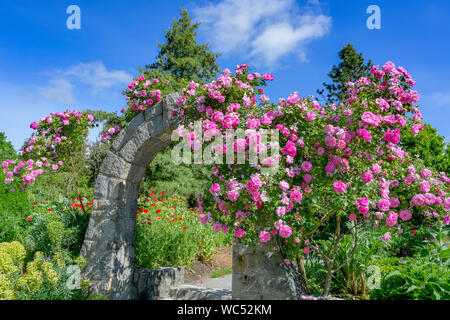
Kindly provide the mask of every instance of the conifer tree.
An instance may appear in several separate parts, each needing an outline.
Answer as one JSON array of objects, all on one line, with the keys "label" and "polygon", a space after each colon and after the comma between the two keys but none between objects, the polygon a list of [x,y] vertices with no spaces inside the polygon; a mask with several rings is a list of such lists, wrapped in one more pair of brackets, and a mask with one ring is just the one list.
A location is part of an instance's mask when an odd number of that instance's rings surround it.
[{"label": "conifer tree", "polygon": [[350,81],[355,81],[361,77],[367,75],[372,66],[371,59],[366,64],[362,54],[357,52],[351,43],[349,43],[342,48],[338,54],[340,61],[339,65],[334,65],[328,75],[331,79],[331,83],[323,83],[324,89],[317,90],[318,93],[324,100],[328,104],[341,102],[346,96],[346,91],[345,84]]}]

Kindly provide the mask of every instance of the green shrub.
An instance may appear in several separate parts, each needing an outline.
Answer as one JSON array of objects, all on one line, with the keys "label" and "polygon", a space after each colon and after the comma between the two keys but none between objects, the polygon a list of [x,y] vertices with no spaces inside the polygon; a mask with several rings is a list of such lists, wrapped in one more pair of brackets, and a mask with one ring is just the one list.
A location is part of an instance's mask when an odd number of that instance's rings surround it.
[{"label": "green shrub", "polygon": [[189,205],[193,208],[196,204],[197,195],[211,185],[211,166],[203,165],[194,165],[176,164],[172,161],[171,154],[172,150],[170,147],[157,154],[148,167],[145,174],[145,179],[141,185],[141,191],[150,190],[154,190],[159,193],[164,190],[167,194],[178,194],[186,198]]},{"label": "green shrub", "polygon": [[[69,279],[73,274],[73,269],[61,259],[61,255],[57,254],[52,258],[46,258],[42,252],[35,252],[33,260],[25,264],[25,258],[27,254],[23,245],[18,242],[6,243],[0,243],[0,299],[15,300],[53,300],[84,299],[88,298],[86,281],[81,281],[79,288],[73,288],[67,285],[69,283]],[[81,266],[81,261],[70,261],[71,264]]]},{"label": "green shrub", "polygon": [[30,222],[26,218],[28,217],[28,213],[24,212],[18,212],[0,211],[0,242],[7,242],[16,241],[23,242],[28,233]]},{"label": "green shrub", "polygon": [[136,240],[135,247],[136,251],[135,256],[136,258],[135,263],[136,267],[141,269],[146,268],[154,269],[163,266],[188,266],[196,259],[209,260],[214,253],[216,247],[231,244],[231,235],[222,232],[218,233],[212,230],[210,225],[202,225],[198,219],[195,211],[188,208],[185,199],[177,195],[162,201],[151,196],[139,199],[139,208],[137,217]]},{"label": "green shrub", "polygon": [[450,299],[450,250],[448,247],[447,232],[442,230],[435,234],[434,241],[424,240],[422,244],[422,248],[412,257],[386,257],[372,261],[372,263],[380,268],[381,276],[381,282],[379,287],[370,292],[370,299],[389,300],[397,299],[432,300],[446,300]]},{"label": "green shrub", "polygon": [[32,220],[29,232],[24,242],[29,253],[32,254],[37,251],[44,253],[48,257],[62,252],[64,255],[68,255],[72,258],[77,257],[81,249],[89,219],[89,214],[92,203],[83,202],[87,212],[86,214],[79,208],[75,202],[71,202],[63,197],[58,197],[57,199],[50,202],[39,201],[34,203],[34,211],[31,215]]}]

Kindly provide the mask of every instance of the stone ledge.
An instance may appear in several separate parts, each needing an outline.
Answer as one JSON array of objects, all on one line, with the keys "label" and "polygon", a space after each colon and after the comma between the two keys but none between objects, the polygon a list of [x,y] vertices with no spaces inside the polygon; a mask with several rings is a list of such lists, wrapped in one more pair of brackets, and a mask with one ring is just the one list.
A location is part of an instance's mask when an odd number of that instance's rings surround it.
[{"label": "stone ledge", "polygon": [[191,285],[180,285],[182,286],[172,288],[170,291],[170,295],[171,299],[176,300],[232,300],[232,295],[231,291],[224,289],[220,289],[204,288]]},{"label": "stone ledge", "polygon": [[184,282],[184,273],[185,271],[183,267],[160,267],[162,268],[155,269],[139,270],[134,272],[133,281],[136,286],[138,299],[143,300],[159,300],[170,297],[171,288],[182,285]]}]

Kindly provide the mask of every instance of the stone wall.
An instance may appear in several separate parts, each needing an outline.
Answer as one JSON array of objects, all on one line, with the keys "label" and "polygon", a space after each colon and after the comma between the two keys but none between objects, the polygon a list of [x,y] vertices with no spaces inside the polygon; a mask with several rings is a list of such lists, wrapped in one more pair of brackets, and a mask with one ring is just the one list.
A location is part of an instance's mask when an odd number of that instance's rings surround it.
[{"label": "stone wall", "polygon": [[233,245],[233,267],[232,290],[232,296],[234,300],[295,300],[300,298],[304,294],[296,264],[289,265],[284,262],[284,258],[276,241],[273,239],[266,243],[259,243],[254,247],[250,247],[240,244]]}]

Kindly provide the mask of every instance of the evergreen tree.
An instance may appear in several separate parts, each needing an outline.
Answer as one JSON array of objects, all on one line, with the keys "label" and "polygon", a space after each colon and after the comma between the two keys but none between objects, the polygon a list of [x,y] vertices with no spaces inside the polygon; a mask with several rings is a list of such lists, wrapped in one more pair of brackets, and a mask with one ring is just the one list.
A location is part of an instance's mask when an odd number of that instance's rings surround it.
[{"label": "evergreen tree", "polygon": [[[193,23],[186,10],[180,10],[180,18],[172,23],[172,27],[164,32],[166,40],[166,44],[158,43],[160,50],[156,62],[140,70],[148,76],[157,78],[161,81],[168,80],[167,88],[163,94],[179,91],[186,86],[188,82],[193,81],[203,83],[214,80],[219,71],[219,67],[216,61],[220,54],[211,53],[207,44],[198,44],[195,38],[197,34],[196,30],[201,23]],[[209,183],[210,177],[208,173],[211,169],[205,166],[176,164],[171,161],[171,148],[169,147],[157,155],[148,168],[145,175],[146,182],[141,187],[171,193],[176,192],[186,197],[191,205],[195,205],[197,194]]]},{"label": "evergreen tree", "polygon": [[188,14],[187,10],[180,9],[180,18],[174,21],[171,28],[165,31],[166,44],[158,43],[160,50],[155,63],[145,66],[144,71],[156,76],[162,74],[166,75],[167,80],[177,81],[182,79],[200,82],[209,81],[213,80],[219,71],[219,67],[216,60],[220,55],[210,52],[208,44],[198,44],[195,38],[198,35],[196,31],[201,23],[196,23],[192,24],[192,21]]},{"label": "evergreen tree", "polygon": [[334,65],[328,75],[332,79],[331,83],[323,83],[324,89],[317,90],[318,94],[329,104],[334,103],[338,103],[344,100],[346,96],[346,91],[345,84],[350,81],[356,81],[361,77],[367,75],[372,66],[371,59],[366,64],[362,54],[356,51],[352,44],[349,43],[345,46],[344,46],[338,54],[340,61],[338,66]]}]

